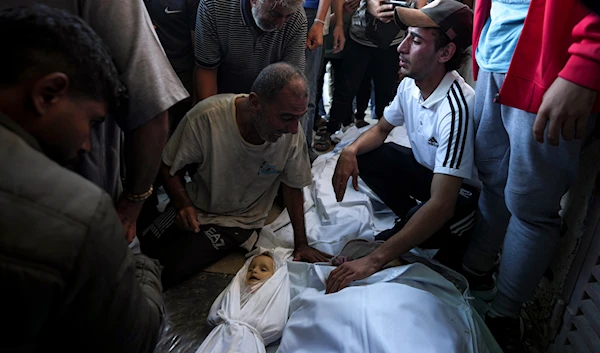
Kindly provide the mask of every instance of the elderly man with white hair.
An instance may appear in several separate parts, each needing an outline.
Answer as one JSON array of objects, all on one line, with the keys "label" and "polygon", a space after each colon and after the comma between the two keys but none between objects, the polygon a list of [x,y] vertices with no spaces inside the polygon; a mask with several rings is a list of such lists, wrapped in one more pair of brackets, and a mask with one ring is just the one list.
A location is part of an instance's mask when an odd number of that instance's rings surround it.
[{"label": "elderly man with white hair", "polygon": [[271,63],[286,62],[304,71],[305,67],[305,53],[307,29],[307,20],[302,5],[304,0],[201,0],[198,7],[195,37],[195,59],[196,63],[195,80],[195,100],[199,101],[219,93],[249,93],[253,82],[260,72]]}]

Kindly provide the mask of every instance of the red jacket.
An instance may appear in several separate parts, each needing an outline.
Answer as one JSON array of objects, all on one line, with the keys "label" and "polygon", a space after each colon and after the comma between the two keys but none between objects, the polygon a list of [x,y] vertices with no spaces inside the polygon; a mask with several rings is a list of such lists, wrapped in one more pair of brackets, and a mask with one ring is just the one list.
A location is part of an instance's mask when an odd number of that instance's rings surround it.
[{"label": "red jacket", "polygon": [[[558,76],[581,86],[600,91],[600,17],[590,11],[577,0],[531,0],[529,11],[519,40],[503,85],[500,92],[499,103],[536,114],[542,102],[543,95]],[[478,68],[475,58],[476,48],[484,26],[490,15],[491,0],[477,0],[474,17],[473,42],[473,52],[474,74],[476,79]],[[595,112],[600,111],[600,98],[593,107]]]}]

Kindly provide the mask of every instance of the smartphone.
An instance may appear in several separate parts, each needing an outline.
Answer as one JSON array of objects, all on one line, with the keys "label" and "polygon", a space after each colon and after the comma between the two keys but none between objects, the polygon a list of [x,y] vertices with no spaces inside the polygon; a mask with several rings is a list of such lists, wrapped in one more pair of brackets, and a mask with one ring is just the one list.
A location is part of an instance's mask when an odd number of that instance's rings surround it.
[{"label": "smartphone", "polygon": [[405,1],[385,0],[387,1],[383,1],[382,4],[386,5],[390,5],[402,7],[408,7],[407,2]]}]

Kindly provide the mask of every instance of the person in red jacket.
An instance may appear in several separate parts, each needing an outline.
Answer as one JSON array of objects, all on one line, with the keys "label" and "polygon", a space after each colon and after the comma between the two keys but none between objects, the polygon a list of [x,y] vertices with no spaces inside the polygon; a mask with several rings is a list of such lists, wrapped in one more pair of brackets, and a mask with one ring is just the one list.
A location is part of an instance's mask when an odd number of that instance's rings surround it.
[{"label": "person in red jacket", "polygon": [[[519,316],[522,303],[530,299],[550,260],[558,240],[561,218],[559,214],[561,198],[575,180],[581,144],[594,122],[590,116],[598,107],[597,92],[600,88],[600,17],[575,0],[478,0],[476,4],[473,37],[474,71],[477,78],[475,109],[474,113],[476,127],[475,160],[483,186],[479,203],[480,209],[473,238],[463,260],[463,266],[475,295],[490,301],[490,308],[486,315],[486,323],[505,352],[522,352],[522,322]],[[504,249],[498,276],[495,282],[492,276],[500,248]]]}]

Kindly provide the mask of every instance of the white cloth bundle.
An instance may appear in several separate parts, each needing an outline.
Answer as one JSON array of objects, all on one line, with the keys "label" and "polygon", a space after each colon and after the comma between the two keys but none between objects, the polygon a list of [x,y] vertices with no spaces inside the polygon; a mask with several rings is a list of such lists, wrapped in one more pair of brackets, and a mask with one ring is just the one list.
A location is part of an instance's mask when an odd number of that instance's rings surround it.
[{"label": "white cloth bundle", "polygon": [[[195,353],[265,353],[265,346],[279,339],[288,318],[290,297],[288,272],[286,262],[292,252],[287,249],[278,248],[273,250],[259,249],[253,252],[254,256],[248,258],[244,265],[238,272],[232,281],[217,298],[211,307],[208,318],[208,323],[216,326]],[[248,288],[245,283],[248,268],[253,258],[266,252],[274,259],[274,272],[273,276],[261,284]],[[244,299],[245,303],[242,306],[242,296],[246,294]]]}]

